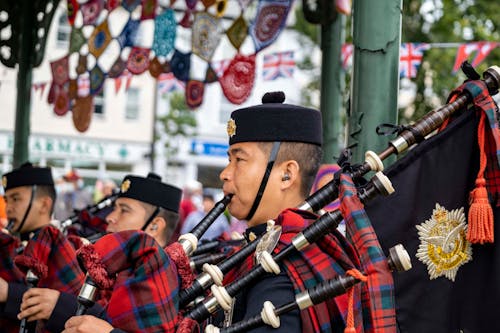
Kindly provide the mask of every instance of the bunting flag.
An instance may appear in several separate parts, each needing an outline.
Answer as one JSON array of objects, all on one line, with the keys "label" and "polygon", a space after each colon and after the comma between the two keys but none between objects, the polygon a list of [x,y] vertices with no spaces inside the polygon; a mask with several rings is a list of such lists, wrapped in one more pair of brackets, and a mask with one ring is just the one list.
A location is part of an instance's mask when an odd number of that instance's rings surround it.
[{"label": "bunting flag", "polygon": [[426,43],[402,43],[400,49],[400,60],[399,65],[400,73],[400,77],[414,78],[417,76],[417,72],[423,58],[423,53],[430,48],[430,45]]},{"label": "bunting flag", "polygon": [[463,61],[467,60],[472,53],[478,50],[478,44],[476,43],[469,43],[465,44],[462,44],[458,49],[455,61],[452,72],[455,73],[459,70],[461,65]]},{"label": "bunting flag", "polygon": [[43,97],[43,96],[47,82],[43,82],[39,83],[34,83],[32,86],[35,92],[39,92],[40,94],[40,98]]},{"label": "bunting flag", "polygon": [[263,68],[263,80],[266,81],[274,80],[281,77],[284,78],[289,78],[293,77],[294,68],[295,68],[294,51],[285,51],[287,52],[282,52],[264,55]]},{"label": "bunting flag", "polygon": [[[232,2],[225,0],[203,0],[201,7],[198,0],[185,0],[184,12],[177,16],[175,12],[179,10],[172,1],[166,3],[156,0],[66,0],[68,11],[67,17],[71,28],[70,40],[67,57],[77,58],[78,62],[71,72],[76,72],[76,77],[66,78],[62,77],[65,67],[63,62],[55,63],[57,72],[53,66],[53,79],[58,86],[52,83],[48,99],[50,105],[57,100],[59,106],[64,106],[69,97],[69,105],[73,105],[76,98],[80,97],[78,104],[87,111],[90,99],[81,99],[87,95],[93,96],[100,92],[106,78],[114,79],[115,92],[119,91],[123,85],[129,86],[133,75],[140,75],[147,70],[152,77],[156,78],[163,73],[173,72],[176,79],[168,84],[162,83],[161,91],[180,90],[186,91],[186,83],[191,81],[189,92],[186,96],[190,98],[188,105],[194,107],[202,103],[204,85],[219,81],[226,94],[230,95],[234,103],[242,103],[250,96],[255,77],[255,58],[259,52],[273,43],[284,29],[293,0],[257,0],[255,6],[250,5],[253,0],[241,0]],[[222,37],[226,38],[239,56],[243,57],[228,70],[230,60],[212,63],[212,58],[218,50]],[[190,29],[191,45],[185,44],[189,49],[177,47],[177,36],[185,29]],[[289,77],[293,72],[294,62],[292,58],[292,65],[287,68],[285,63],[274,73],[278,77]],[[115,18],[111,14],[121,9],[121,15],[126,22],[120,30],[112,29]],[[194,67],[200,61],[205,61],[207,65],[205,78],[200,78]],[[91,86],[88,93],[78,86],[79,76],[90,72],[89,82],[85,78],[85,86]],[[140,32],[146,24],[153,23],[153,38],[145,38]],[[242,55],[239,48],[253,40],[254,49]],[[227,10],[240,12],[235,18],[220,20]],[[337,8],[343,7],[347,2],[350,6],[350,0],[337,0]],[[110,69],[105,58],[115,60]],[[122,74],[127,68],[128,74]],[[80,130],[87,127],[80,125]],[[62,112],[64,108],[57,108]]]},{"label": "bunting flag", "polygon": [[352,66],[352,59],[353,51],[354,49],[353,44],[343,44],[341,48],[341,58],[342,66],[344,70]]},{"label": "bunting flag", "polygon": [[500,43],[492,42],[478,42],[478,48],[477,53],[471,64],[474,68],[475,67],[481,63],[493,49],[497,47]]},{"label": "bunting flag", "polygon": [[278,36],[284,28],[289,11],[292,4],[292,0],[259,0],[258,3],[257,14],[250,28],[250,35],[254,43],[255,51],[258,52],[271,44]]},{"label": "bunting flag", "polygon": [[163,94],[164,94],[176,91],[184,91],[185,87],[185,83],[176,79],[173,73],[163,73],[165,74],[161,74],[158,78],[158,93]]},{"label": "bunting flag", "polygon": [[231,61],[231,59],[223,59],[225,60],[216,61],[212,62],[211,65],[212,68],[220,79],[224,73],[224,72],[229,65]]},{"label": "bunting flag", "polygon": [[351,0],[335,0],[335,7],[338,12],[345,15],[350,15],[351,13]]},{"label": "bunting flag", "polygon": [[455,73],[459,70],[461,65],[463,61],[468,60],[471,55],[475,53],[474,58],[470,61],[472,66],[475,67],[481,63],[487,56],[491,51],[500,45],[500,43],[494,42],[487,42],[483,41],[481,42],[467,43],[459,46],[453,68],[453,73]]},{"label": "bunting flag", "polygon": [[89,75],[82,75],[77,78],[77,96],[80,97],[85,97],[89,95],[90,93],[90,80]]}]

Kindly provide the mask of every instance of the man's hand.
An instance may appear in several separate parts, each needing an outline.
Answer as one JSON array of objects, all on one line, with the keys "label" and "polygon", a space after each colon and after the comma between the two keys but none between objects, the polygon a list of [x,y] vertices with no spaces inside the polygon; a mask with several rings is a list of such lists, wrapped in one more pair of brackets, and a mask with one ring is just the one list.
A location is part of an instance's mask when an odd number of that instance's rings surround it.
[{"label": "man's hand", "polygon": [[26,318],[28,322],[44,319],[47,320],[49,319],[53,311],[59,297],[60,292],[56,290],[45,288],[32,288],[24,293],[22,300],[21,307],[21,311],[18,315],[19,320]]},{"label": "man's hand", "polygon": [[67,321],[65,325],[65,330],[61,333],[108,333],[112,331],[113,327],[107,322],[103,320],[93,316],[89,315],[84,315],[82,316],[73,316]]},{"label": "man's hand", "polygon": [[7,301],[8,289],[8,284],[4,279],[0,277],[0,303],[4,303]]}]

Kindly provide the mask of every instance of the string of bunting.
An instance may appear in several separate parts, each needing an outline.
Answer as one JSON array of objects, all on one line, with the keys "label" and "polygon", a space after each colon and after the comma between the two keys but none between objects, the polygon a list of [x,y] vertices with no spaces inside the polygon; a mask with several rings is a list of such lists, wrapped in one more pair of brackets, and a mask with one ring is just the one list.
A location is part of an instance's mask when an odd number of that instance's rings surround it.
[{"label": "string of bunting", "polygon": [[[68,54],[51,62],[52,80],[47,102],[54,105],[54,112],[59,115],[65,115],[69,109],[83,114],[73,119],[76,129],[84,132],[88,127],[93,107],[93,97],[100,92],[107,77],[115,79],[115,87],[118,91],[125,72],[127,78],[147,72],[161,82],[176,80],[174,85],[163,84],[161,89],[184,89],[187,105],[194,110],[202,103],[205,85],[218,81],[227,100],[235,104],[241,104],[249,97],[255,80],[256,55],[274,42],[284,28],[293,0],[240,0],[233,2],[225,0],[206,0],[198,1],[186,0],[181,9],[174,7],[175,1],[166,6],[155,0],[67,0],[68,19],[71,29]],[[217,48],[224,42],[234,47],[234,56],[218,64],[213,58]],[[181,49],[178,42],[182,31],[191,33],[191,47],[189,51]],[[152,43],[145,45],[144,27],[149,24],[154,26]],[[223,17],[228,6],[238,6],[236,19]],[[128,17],[123,26],[117,29],[114,16]],[[88,83],[88,93],[80,88],[83,79]],[[200,67],[200,61],[206,69],[200,75]],[[274,76],[289,75],[278,72]]]},{"label": "string of bunting", "polygon": [[[479,41],[480,42],[460,43],[402,43],[400,49],[400,60],[399,67],[400,77],[415,78],[426,51],[432,48],[457,48],[457,52],[453,68],[451,73],[456,73],[465,59],[470,61],[472,66],[475,67],[481,63],[494,49],[500,46],[499,42]],[[341,51],[341,59],[342,65],[345,70],[349,69],[352,65],[353,48],[353,44],[343,44]]]}]

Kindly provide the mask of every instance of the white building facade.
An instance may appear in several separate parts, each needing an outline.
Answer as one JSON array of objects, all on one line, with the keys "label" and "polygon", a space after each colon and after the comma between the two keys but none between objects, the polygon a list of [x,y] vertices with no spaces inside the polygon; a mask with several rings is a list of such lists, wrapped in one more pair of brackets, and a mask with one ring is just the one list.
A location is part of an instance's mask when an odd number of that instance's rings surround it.
[{"label": "white building facade", "polygon": [[[169,105],[168,98],[157,94],[156,81],[148,72],[132,78],[127,90],[124,82],[117,91],[115,79],[107,79],[102,93],[95,98],[96,109],[88,130],[82,134],[73,127],[71,110],[63,116],[57,116],[47,101],[51,77],[50,62],[60,58],[68,52],[69,27],[66,21],[65,6],[60,5],[54,17],[47,43],[43,64],[33,72],[33,82],[38,88],[32,89],[31,108],[31,135],[29,143],[29,154],[31,162],[51,166],[61,174],[75,167],[87,181],[102,178],[111,178],[118,181],[128,173],[143,175],[152,170],[160,174],[170,183],[182,186],[190,180],[197,179],[209,187],[220,187],[218,175],[227,162],[227,143],[226,124],[230,114],[234,109],[260,103],[262,95],[268,91],[283,90],[287,96],[286,103],[300,103],[300,91],[306,80],[299,70],[295,69],[293,78],[278,78],[269,82],[262,79],[262,62],[265,54],[287,51],[293,51],[296,59],[300,59],[306,50],[298,43],[293,31],[285,30],[272,45],[257,54],[256,78],[250,97],[241,105],[233,105],[224,96],[218,82],[206,84],[202,105],[195,111],[197,122],[197,136],[190,138],[174,139],[179,150],[177,155],[166,158],[162,150],[163,142],[156,143],[153,163],[151,157],[153,145],[155,114],[168,112]],[[0,97],[3,103],[0,113],[0,170],[3,174],[12,168],[13,136],[15,117],[16,71],[2,66],[0,70]],[[217,49],[214,59],[231,59],[236,51],[231,45]],[[44,89],[39,88],[42,83],[47,83]],[[185,41],[185,47],[189,48],[191,44]],[[178,43],[184,43],[180,37]]]}]

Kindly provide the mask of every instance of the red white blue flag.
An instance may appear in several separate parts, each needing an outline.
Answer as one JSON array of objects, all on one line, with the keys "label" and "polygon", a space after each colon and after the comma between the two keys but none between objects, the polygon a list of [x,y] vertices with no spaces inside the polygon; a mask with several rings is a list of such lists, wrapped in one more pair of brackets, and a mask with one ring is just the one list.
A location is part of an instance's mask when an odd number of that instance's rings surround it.
[{"label": "red white blue flag", "polygon": [[217,75],[218,78],[222,77],[224,73],[224,72],[229,65],[231,61],[231,59],[226,59],[222,60],[216,61],[211,62],[211,66]]},{"label": "red white blue flag", "polygon": [[161,94],[168,93],[179,90],[182,91],[185,89],[185,83],[177,79],[172,72],[168,73],[165,73],[161,74],[158,78],[158,92]]},{"label": "red white blue flag", "polygon": [[282,52],[270,54],[264,56],[263,71],[263,80],[267,81],[276,79],[280,77],[287,78],[293,77],[293,74],[295,66],[294,53],[293,51],[285,51],[287,52]]},{"label": "red white blue flag", "polygon": [[424,43],[402,43],[400,49],[400,63],[399,67],[400,71],[400,77],[415,78],[417,75],[418,69],[422,61],[424,51],[430,49],[430,44]]}]

